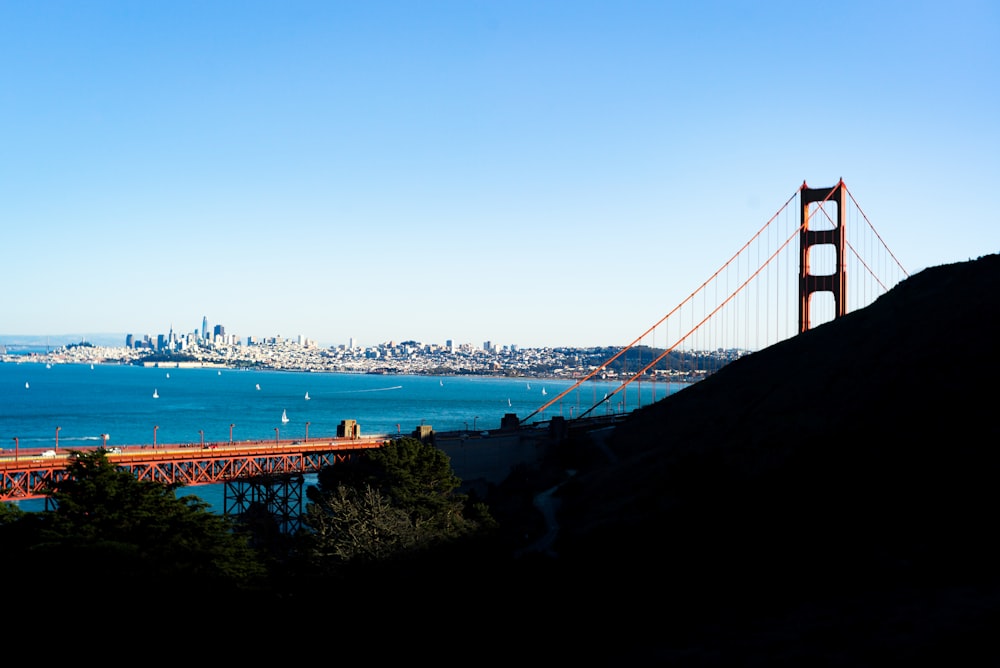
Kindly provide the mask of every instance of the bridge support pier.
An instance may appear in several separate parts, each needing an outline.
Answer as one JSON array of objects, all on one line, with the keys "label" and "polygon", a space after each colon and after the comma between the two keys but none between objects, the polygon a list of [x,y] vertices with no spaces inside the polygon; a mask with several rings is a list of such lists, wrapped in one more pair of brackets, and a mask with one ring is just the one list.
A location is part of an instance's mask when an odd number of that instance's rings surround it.
[{"label": "bridge support pier", "polygon": [[303,505],[304,476],[299,473],[290,473],[227,481],[224,487],[224,514],[246,519],[255,512],[265,512],[276,522],[278,531],[289,536],[300,528]]},{"label": "bridge support pier", "polygon": [[[846,312],[845,236],[844,218],[845,204],[844,194],[846,189],[842,180],[832,188],[809,189],[804,182],[800,190],[800,267],[799,290],[799,333],[805,332],[811,325],[810,304],[813,292],[832,292],[835,303],[834,319],[843,316]],[[832,245],[834,249],[836,266],[834,273],[823,275],[815,275],[810,272],[810,250],[817,245]],[[811,229],[810,224],[810,210],[809,205],[817,202],[822,204],[815,211],[820,211],[824,203],[836,203],[836,217],[830,229]],[[829,213],[824,210],[825,217],[829,217]]]}]

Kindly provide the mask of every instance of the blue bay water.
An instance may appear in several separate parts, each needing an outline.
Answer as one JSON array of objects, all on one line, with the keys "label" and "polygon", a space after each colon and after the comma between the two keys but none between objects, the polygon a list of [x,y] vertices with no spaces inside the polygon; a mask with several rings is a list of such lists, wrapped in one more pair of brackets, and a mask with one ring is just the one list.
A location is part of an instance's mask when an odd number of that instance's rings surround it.
[{"label": "blue bay water", "polygon": [[[386,375],[192,368],[165,368],[96,364],[20,363],[0,363],[0,450],[23,449],[55,447],[57,431],[59,449],[99,445],[105,433],[107,446],[153,444],[165,444],[225,442],[233,441],[296,438],[334,436],[341,420],[356,420],[363,435],[407,435],[422,423],[440,431],[497,429],[504,414],[514,413],[522,420],[574,383],[564,380],[469,376]],[[560,415],[572,419],[618,388],[618,383],[590,381],[529,421],[538,422]],[[630,387],[590,414],[594,415],[633,410],[640,405],[640,389]],[[641,405],[646,405],[683,386],[663,383],[642,383]],[[187,488],[182,492],[196,494],[215,507],[221,506],[216,485]],[[282,412],[287,412],[288,423],[281,423]]]}]

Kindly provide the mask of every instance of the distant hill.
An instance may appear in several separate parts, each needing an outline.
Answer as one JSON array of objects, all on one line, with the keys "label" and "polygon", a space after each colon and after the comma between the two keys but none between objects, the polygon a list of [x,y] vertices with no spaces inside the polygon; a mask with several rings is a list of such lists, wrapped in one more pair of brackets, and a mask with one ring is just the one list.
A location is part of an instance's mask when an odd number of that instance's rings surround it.
[{"label": "distant hill", "polygon": [[963,653],[999,653],[992,634],[1000,629],[1000,544],[995,533],[1000,510],[1000,437],[997,345],[1000,340],[1000,255],[929,269],[907,279],[869,307],[737,361],[706,380],[632,414],[607,440],[614,459],[577,476],[560,491],[558,557],[546,572],[546,589],[561,593],[553,615],[565,615],[622,660],[662,660],[671,665],[817,665],[883,665],[884,661],[926,660],[955,663]]},{"label": "distant hill", "polygon": [[25,348],[38,349],[43,349],[47,347],[53,349],[75,343],[87,342],[97,346],[114,347],[121,347],[125,345],[126,334],[112,333],[97,333],[71,334],[45,335],[0,334],[0,345],[5,346],[9,349]]}]

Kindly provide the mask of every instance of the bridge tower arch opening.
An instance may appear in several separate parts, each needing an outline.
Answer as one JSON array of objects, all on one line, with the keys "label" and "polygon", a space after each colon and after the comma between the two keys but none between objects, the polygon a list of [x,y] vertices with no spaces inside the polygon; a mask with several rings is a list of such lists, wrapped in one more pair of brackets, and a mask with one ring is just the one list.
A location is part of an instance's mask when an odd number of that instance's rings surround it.
[{"label": "bridge tower arch opening", "polygon": [[[833,188],[809,188],[804,182],[800,190],[799,334],[812,327],[812,298],[815,293],[829,293],[832,297],[832,320],[846,314],[845,227],[845,185],[841,179]],[[813,273],[813,269],[826,271],[824,273]],[[832,213],[829,209],[834,207],[836,211]],[[826,308],[822,310],[826,313],[830,310]]]}]

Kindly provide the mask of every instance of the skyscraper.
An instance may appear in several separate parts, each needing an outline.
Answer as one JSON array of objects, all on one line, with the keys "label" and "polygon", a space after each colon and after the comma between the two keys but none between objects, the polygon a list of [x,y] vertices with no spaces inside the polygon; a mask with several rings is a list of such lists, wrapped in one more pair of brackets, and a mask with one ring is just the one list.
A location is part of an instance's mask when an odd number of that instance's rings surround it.
[{"label": "skyscraper", "polygon": [[204,340],[208,338],[208,329],[207,316],[203,316],[202,326],[201,331],[201,338]]}]

